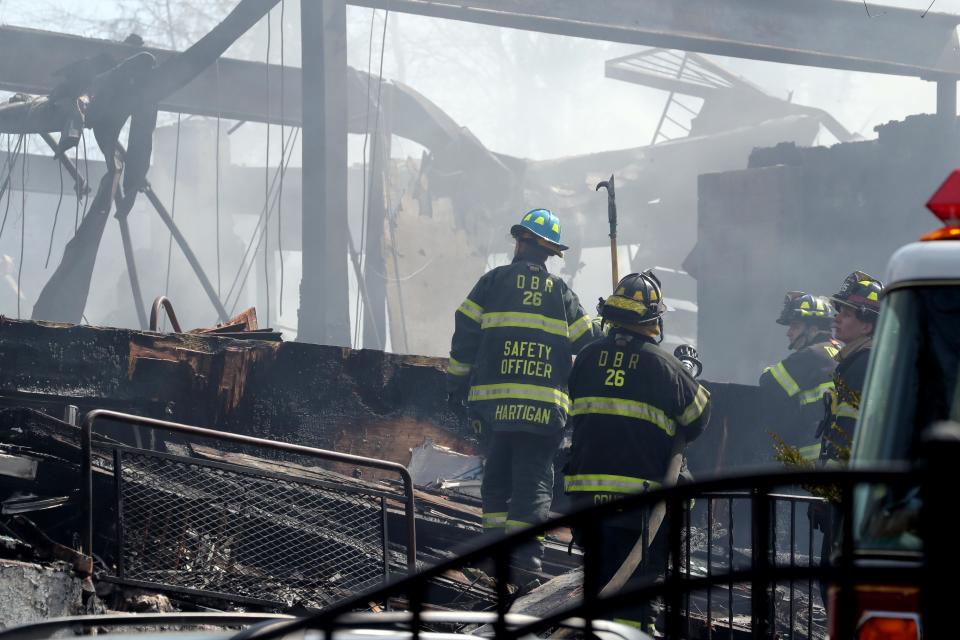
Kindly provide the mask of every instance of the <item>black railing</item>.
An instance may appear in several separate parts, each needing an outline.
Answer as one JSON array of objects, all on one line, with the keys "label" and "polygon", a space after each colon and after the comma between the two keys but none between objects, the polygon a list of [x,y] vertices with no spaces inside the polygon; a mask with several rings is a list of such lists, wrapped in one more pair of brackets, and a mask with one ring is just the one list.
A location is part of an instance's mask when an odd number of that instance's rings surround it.
[{"label": "black railing", "polygon": [[[695,506],[684,510],[685,517],[681,536],[682,544],[683,571],[687,576],[702,575],[709,578],[719,571],[727,577],[734,571],[736,557],[749,553],[751,567],[765,561],[757,553],[763,547],[751,523],[756,517],[753,507],[758,506],[751,491],[711,492],[697,498]],[[771,565],[780,568],[817,567],[821,565],[820,546],[815,544],[819,537],[807,514],[813,509],[829,509],[828,501],[820,497],[783,493],[772,493],[765,497],[770,507],[769,557]],[[821,612],[824,607],[815,604],[819,597],[819,590],[814,579],[807,579],[798,584],[798,580],[784,580],[785,592],[782,601],[778,602],[778,581],[770,586],[770,617],[772,626],[786,638],[824,636],[825,629],[814,621],[814,611]],[[737,599],[746,600],[758,586],[754,585],[737,596],[735,583],[728,579],[719,598],[714,598],[716,588],[707,588],[704,594],[684,593],[685,634],[691,636],[691,610],[699,610],[705,638],[712,638],[715,623],[726,622],[726,629],[733,629]],[[804,635],[796,634],[799,628]]]},{"label": "black railing", "polygon": [[97,445],[97,449],[106,448],[113,459],[115,570],[106,578],[126,584],[278,607],[296,602],[322,607],[390,579],[391,552],[388,540],[388,502],[403,502],[407,536],[406,569],[413,574],[416,567],[415,517],[412,478],[400,464],[97,409],[85,415],[82,426],[83,501],[86,511],[83,532],[85,552],[92,553],[94,517],[92,429],[97,419],[248,446],[323,460],[394,472],[403,479],[404,497],[367,483],[351,483],[312,478],[304,474],[245,464],[178,455],[121,445]]},{"label": "black railing", "polygon": [[[447,572],[492,559],[497,598],[496,618],[491,627],[497,638],[515,638],[548,631],[568,618],[582,618],[584,634],[591,634],[593,620],[614,617],[616,610],[660,597],[666,602],[666,638],[686,638],[692,612],[685,604],[690,594],[736,585],[749,586],[749,619],[744,628],[753,637],[774,637],[770,587],[776,583],[807,582],[811,592],[813,582],[822,581],[837,586],[842,592],[837,613],[839,637],[853,637],[855,610],[849,601],[855,583],[880,581],[884,584],[920,583],[920,569],[855,563],[852,538],[852,490],[864,485],[915,486],[919,481],[918,473],[906,468],[886,469],[795,472],[715,479],[639,494],[570,514],[483,546],[470,549],[454,559],[330,607],[319,615],[285,624],[257,639],[268,640],[304,628],[321,629],[330,637],[334,630],[354,626],[344,615],[351,611],[367,609],[370,602],[386,602],[389,598],[405,595],[410,611],[409,629],[415,637],[419,636],[429,581]],[[579,601],[524,625],[510,625],[505,618],[514,597],[510,584],[522,583],[510,566],[511,556],[534,538],[561,527],[574,527],[583,531],[583,595]],[[667,505],[671,563],[662,582],[630,584],[613,594],[602,596],[598,570],[603,548],[601,529],[604,523],[632,512],[643,513],[662,501]],[[827,566],[778,561],[770,545],[775,534],[773,502],[785,500],[792,504],[808,501],[800,497],[774,493],[776,488],[802,486],[831,486],[840,491],[844,498],[837,507],[843,526],[839,556]],[[712,564],[704,576],[694,576],[682,566],[685,542],[681,533],[693,499],[703,501],[709,511],[719,500],[751,500],[752,548],[743,569],[731,562],[725,567]],[[716,637],[734,637],[734,632],[711,619],[711,629],[717,629]]]}]

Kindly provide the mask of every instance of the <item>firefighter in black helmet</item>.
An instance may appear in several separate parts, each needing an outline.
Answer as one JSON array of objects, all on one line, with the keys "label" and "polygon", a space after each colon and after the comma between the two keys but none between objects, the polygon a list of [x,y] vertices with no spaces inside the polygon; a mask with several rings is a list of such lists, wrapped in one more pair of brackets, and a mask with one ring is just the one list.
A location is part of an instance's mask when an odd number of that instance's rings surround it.
[{"label": "firefighter in black helmet", "polygon": [[878,319],[883,288],[882,282],[861,271],[856,271],[847,277],[840,289],[831,299],[837,313],[833,321],[835,338],[845,344],[835,357],[837,364],[833,377],[834,390],[826,396],[826,411],[817,434],[821,439],[820,459],[825,465],[844,460],[853,438],[854,428],[859,414],[860,400],[871,350],[873,333]]},{"label": "firefighter in black helmet", "polygon": [[[679,433],[689,442],[701,434],[709,419],[709,394],[671,354],[657,346],[662,341],[664,304],[660,283],[651,270],[625,276],[600,308],[604,324],[610,326],[606,336],[591,343],[578,355],[569,382],[572,407],[573,440],[565,480],[565,490],[577,504],[601,503],[660,486],[667,472],[675,438]],[[629,513],[601,525],[602,545],[600,584],[604,585],[612,578],[638,539],[645,525],[645,514]],[[647,558],[634,580],[648,579],[665,569],[667,536],[661,531],[652,542]],[[650,610],[640,607],[626,613],[625,622],[650,624]]]},{"label": "firefighter in black helmet", "polygon": [[[510,230],[516,241],[513,263],[498,267],[482,276],[457,311],[447,375],[449,397],[455,405],[467,401],[470,418],[483,443],[486,456],[482,486],[483,524],[486,533],[512,532],[542,521],[547,517],[553,496],[553,462],[571,406],[566,387],[573,356],[593,338],[592,324],[575,295],[560,278],[548,272],[545,263],[549,256],[561,256],[566,247],[560,243],[560,222],[550,210],[538,209],[529,212]],[[516,566],[539,572],[543,546],[537,542],[513,558]]]},{"label": "firefighter in black helmet", "polygon": [[[843,465],[848,457],[859,412],[860,402],[872,345],[872,338],[879,315],[883,283],[860,270],[848,275],[838,292],[830,298],[837,313],[833,321],[835,338],[845,344],[835,357],[838,363],[833,375],[834,388],[824,397],[824,416],[816,433],[821,442],[820,463],[825,466]],[[835,541],[841,527],[841,516],[838,508],[813,505],[810,512],[811,524],[824,533],[821,548],[821,564],[830,564]],[[821,582],[821,595],[827,602],[827,585]]]},{"label": "firefighter in black helmet", "polygon": [[776,322],[787,327],[788,347],[792,352],[786,359],[764,370],[759,382],[765,427],[776,433],[788,444],[799,448],[805,459],[813,461],[818,460],[820,445],[816,433],[823,415],[823,396],[833,388],[832,376],[837,363],[834,359],[841,346],[831,335],[833,311],[830,299],[824,296],[816,296],[797,291],[791,291],[786,294],[782,311]]}]

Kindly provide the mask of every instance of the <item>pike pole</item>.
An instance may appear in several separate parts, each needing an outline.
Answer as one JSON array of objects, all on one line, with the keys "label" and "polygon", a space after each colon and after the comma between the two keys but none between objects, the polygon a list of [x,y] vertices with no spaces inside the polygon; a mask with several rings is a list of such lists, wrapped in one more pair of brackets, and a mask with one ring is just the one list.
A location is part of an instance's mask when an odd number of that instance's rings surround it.
[{"label": "pike pole", "polygon": [[608,219],[610,232],[609,233],[611,253],[612,279],[612,287],[611,291],[615,291],[619,281],[618,268],[617,229],[617,214],[614,177],[612,174],[608,180],[600,182],[596,185],[595,191],[599,191],[601,187],[606,188],[608,193]]}]

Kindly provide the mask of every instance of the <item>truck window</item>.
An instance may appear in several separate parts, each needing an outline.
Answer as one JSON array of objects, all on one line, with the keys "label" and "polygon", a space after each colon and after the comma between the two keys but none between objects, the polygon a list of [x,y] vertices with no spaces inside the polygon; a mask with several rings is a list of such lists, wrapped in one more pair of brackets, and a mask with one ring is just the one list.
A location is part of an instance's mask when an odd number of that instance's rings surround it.
[{"label": "truck window", "polygon": [[[960,291],[954,286],[927,286],[894,290],[888,295],[875,338],[871,364],[853,448],[852,465],[914,460],[921,430],[933,422],[957,417],[959,411],[957,382],[960,365]],[[855,527],[858,548],[919,550],[918,523],[919,498],[916,490],[894,492],[884,487],[871,487],[862,489],[857,498]]]},{"label": "truck window", "polygon": [[854,447],[853,457],[857,462],[874,463],[893,460],[908,461],[913,458],[915,442],[920,431],[932,422],[950,418],[957,385],[958,365],[960,361],[960,291],[955,287],[928,287],[895,290],[888,295],[884,313],[877,330]]}]

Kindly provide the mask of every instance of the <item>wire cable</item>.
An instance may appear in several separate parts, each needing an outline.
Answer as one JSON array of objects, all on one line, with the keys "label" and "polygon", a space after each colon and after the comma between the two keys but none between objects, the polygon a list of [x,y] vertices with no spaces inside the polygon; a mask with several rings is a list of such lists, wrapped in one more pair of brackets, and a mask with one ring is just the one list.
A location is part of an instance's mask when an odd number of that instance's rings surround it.
[{"label": "wire cable", "polygon": [[217,281],[217,296],[221,299],[221,261],[220,214],[220,192],[221,170],[220,163],[221,147],[221,118],[220,95],[220,58],[218,57],[215,66],[215,88],[217,99],[216,136],[215,165],[215,197],[216,241]]},{"label": "wire cable", "polygon": [[[284,89],[285,62],[284,55],[285,43],[284,39],[285,23],[285,0],[281,0],[280,11],[280,93],[279,101],[280,121],[281,165],[286,157],[284,121],[285,116]],[[278,318],[283,315],[284,281],[284,264],[282,232],[284,172],[280,172],[280,176],[277,224],[277,243],[279,259],[279,272],[280,278],[279,287],[279,307]]]},{"label": "wire cable", "polygon": [[[271,22],[271,14],[269,10],[266,15],[266,24],[267,30],[265,63],[266,99],[266,134],[264,182],[265,206],[269,206],[270,196],[270,190],[269,186],[270,180],[269,162],[270,158],[270,56],[272,27]],[[263,245],[263,259],[265,290],[266,316],[266,327],[270,326],[271,315],[269,257],[270,250],[269,245],[269,227],[265,223],[263,232],[265,241]]]},{"label": "wire cable", "polygon": [[54,239],[59,215],[64,196],[63,166],[58,157],[55,154],[54,159],[57,163],[59,171],[59,195],[51,231],[48,249],[44,269],[48,268],[52,251],[52,247]]},{"label": "wire cable", "polygon": [[[367,154],[370,128],[371,94],[373,41],[376,13],[377,9],[371,9],[371,16],[368,43],[367,81],[366,110],[363,145],[361,157],[362,165],[361,224],[358,258],[361,264],[359,278],[363,271],[363,262],[365,250],[365,229],[367,202]],[[354,320],[354,334],[353,343],[355,347],[359,345],[362,310],[361,284],[358,280],[355,304],[356,313]]]},{"label": "wire cable", "polygon": [[[83,148],[84,166],[84,176],[85,184],[89,186],[90,183],[89,178],[89,172],[87,148],[85,137],[85,132],[81,129],[81,139]],[[87,210],[88,206],[90,192],[88,187],[84,197],[83,210],[82,218],[85,218],[88,212]]]},{"label": "wire cable", "polygon": [[19,144],[14,152],[11,155],[12,134],[7,134],[7,162],[5,170],[7,174],[3,184],[0,188],[0,200],[3,196],[7,192],[12,176],[13,166],[12,164],[19,149]]},{"label": "wire cable", "polygon": [[2,222],[0,222],[0,239],[2,237],[8,217],[11,204],[12,192],[11,188],[12,177],[18,155],[23,145],[24,134],[20,134],[18,141],[11,154],[11,148],[12,136],[8,136],[7,152],[8,154],[8,171],[2,188],[0,188],[0,201],[4,195],[5,193],[7,198]]},{"label": "wire cable", "polygon": [[26,183],[28,158],[25,147],[24,148],[21,163],[21,215],[20,252],[17,276],[17,318],[21,319],[21,309],[22,287],[21,285],[24,259],[26,214],[27,186]]},{"label": "wire cable", "polygon": [[[381,39],[380,59],[379,63],[377,96],[374,120],[374,134],[371,146],[370,159],[371,189],[373,185],[373,181],[377,180],[376,165],[380,133],[381,111],[381,102],[383,78],[383,67],[385,55],[385,43],[389,13],[389,10],[385,10],[384,15],[383,29]],[[369,198],[365,198],[366,206],[363,215],[363,227],[366,227],[369,216],[369,209],[370,203]],[[365,280],[368,267],[367,260],[364,260],[363,272]],[[381,180],[382,197],[386,197],[386,186]],[[365,245],[365,231],[361,242]],[[369,322],[374,323],[377,319],[371,318]],[[379,346],[386,347],[385,342]],[[382,166],[381,171],[386,170]],[[381,201],[381,206],[385,205]]]},{"label": "wire cable", "polygon": [[0,188],[0,201],[1,203],[5,194],[7,198],[6,206],[4,212],[2,223],[0,223],[0,239],[4,231],[10,207],[9,184],[12,173],[12,162],[15,157],[11,150],[12,142],[12,134],[7,134],[7,174],[3,184]]},{"label": "wire cable", "polygon": [[[261,232],[258,240],[254,246],[253,239],[261,225],[258,224],[254,231],[248,249],[253,249],[251,257],[249,262],[246,266],[246,270],[236,292],[236,296],[230,310],[230,314],[233,314],[241,296],[242,291],[246,284],[249,275],[255,262],[254,257],[262,244],[264,239],[264,234]],[[269,207],[265,206],[262,216],[263,226],[269,224],[272,213],[277,200],[275,195],[273,202]],[[293,156],[291,152],[282,167],[278,167],[278,174],[282,171],[286,171]],[[300,129],[296,128],[293,133],[299,134]],[[294,135],[292,140],[296,141],[296,135]],[[241,273],[238,271],[238,279]],[[243,264],[240,269],[243,270]]]},{"label": "wire cable", "polygon": [[[178,171],[180,144],[181,122],[182,114],[178,112],[177,117],[177,127],[175,141],[175,153],[172,192],[170,214],[171,221],[175,221],[176,201],[178,178]],[[169,288],[171,272],[173,233],[171,229],[168,241],[167,261],[164,292],[164,296],[169,296]],[[166,330],[167,317],[164,313],[163,326],[163,330]],[[220,294],[218,289],[218,298]]]},{"label": "wire cable", "polygon": [[[75,183],[76,198],[75,213],[75,235],[79,227],[80,207],[82,196],[81,190],[78,183]],[[79,167],[79,144],[75,148],[74,168]]]},{"label": "wire cable", "polygon": [[[260,227],[264,224],[267,208],[265,205],[261,211],[254,229],[251,233],[250,238],[247,244],[239,266],[226,296],[225,300],[229,300],[236,288],[240,279],[248,259],[250,258],[254,240],[261,231]],[[295,127],[288,135],[287,140],[288,146],[291,140],[295,141],[300,129]],[[271,184],[271,191],[275,188],[281,173],[281,167],[278,167],[274,175],[273,181]]]},{"label": "wire cable", "polygon": [[[233,304],[234,308],[239,301],[241,293],[237,287],[247,265],[247,260],[253,261],[256,254],[254,247],[259,250],[259,241],[254,245],[254,241],[262,226],[268,219],[268,208],[266,204],[262,209],[256,225],[250,236],[231,286],[226,295],[224,305],[236,291],[236,297]],[[283,167],[278,166],[275,172],[273,181],[271,185],[271,191],[277,186],[281,173],[286,171],[293,153],[293,147],[301,131],[300,127],[293,127],[287,137],[288,159]]]}]

